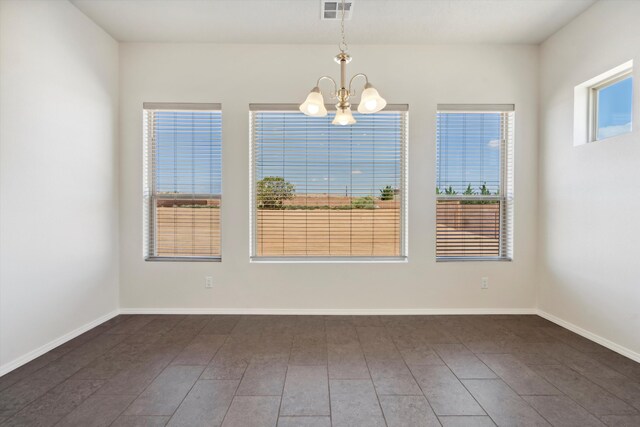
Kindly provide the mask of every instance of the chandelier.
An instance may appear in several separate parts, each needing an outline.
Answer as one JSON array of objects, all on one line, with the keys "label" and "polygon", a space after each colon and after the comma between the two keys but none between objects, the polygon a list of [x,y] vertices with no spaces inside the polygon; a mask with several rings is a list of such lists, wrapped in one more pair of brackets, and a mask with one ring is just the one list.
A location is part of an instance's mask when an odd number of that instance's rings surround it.
[{"label": "chandelier", "polygon": [[340,66],[340,89],[334,79],[328,76],[323,76],[318,79],[315,87],[311,90],[306,99],[299,107],[300,111],[308,116],[315,117],[323,117],[327,115],[323,97],[319,87],[321,80],[330,80],[333,84],[334,90],[331,94],[331,99],[337,99],[336,109],[336,113],[332,124],[345,126],[356,123],[351,111],[350,98],[356,95],[352,87],[353,82],[356,78],[361,77],[365,79],[365,85],[358,104],[357,111],[362,114],[370,114],[378,112],[386,106],[386,100],[381,97],[376,89],[370,84],[367,76],[362,73],[358,73],[351,78],[347,87],[346,66],[352,58],[346,51],[348,46],[346,42],[344,26],[345,14],[345,1],[342,0],[341,33],[342,39],[339,45],[340,52],[334,59]]}]

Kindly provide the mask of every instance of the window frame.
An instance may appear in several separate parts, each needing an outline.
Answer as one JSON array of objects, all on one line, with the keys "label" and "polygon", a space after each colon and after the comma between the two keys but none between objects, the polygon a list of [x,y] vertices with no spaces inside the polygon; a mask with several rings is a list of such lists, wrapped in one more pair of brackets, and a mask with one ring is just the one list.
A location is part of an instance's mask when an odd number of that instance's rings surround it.
[{"label": "window frame", "polygon": [[[434,250],[436,254],[436,262],[466,262],[489,261],[508,262],[513,261],[514,219],[514,168],[515,159],[514,155],[515,125],[515,104],[438,104],[436,112],[436,135],[438,131],[437,115],[441,113],[501,113],[500,172],[499,195],[487,196],[472,196],[436,194],[435,198],[436,210],[439,201],[471,201],[475,200],[496,201],[500,202],[499,231],[499,256],[438,256],[437,225],[437,210],[435,215],[436,225],[436,238],[434,244]],[[439,168],[438,140],[436,136],[436,183],[438,178],[437,172]]]},{"label": "window frame", "polygon": [[[266,104],[249,104],[249,122],[250,126],[249,139],[249,194],[250,210],[249,257],[250,263],[404,263],[408,262],[408,166],[409,136],[408,132],[409,124],[409,104],[388,104],[383,111],[402,113],[400,174],[402,193],[403,197],[400,206],[400,223],[399,234],[400,256],[257,256],[257,225],[256,161],[255,156],[256,146],[255,117],[256,113],[267,112],[299,113],[299,106],[295,104],[287,104],[270,103]],[[335,106],[325,106],[329,112],[335,112]]]},{"label": "window frame", "polygon": [[[632,132],[632,129],[627,132],[602,138],[598,138],[599,100],[599,95],[600,91],[616,84],[628,78],[633,79],[633,68],[629,68],[608,77],[589,87],[589,98],[588,103],[589,107],[588,116],[588,142],[596,142],[628,134]],[[633,103],[632,105],[631,116],[633,129]]]},{"label": "window frame", "polygon": [[[155,128],[148,123],[148,111],[190,112],[196,111],[205,112],[218,112],[222,116],[222,107],[220,103],[165,103],[143,102],[143,109],[143,223],[144,236],[143,253],[144,261],[155,262],[222,262],[222,247],[219,256],[163,256],[155,255],[157,251],[157,208],[156,201],[161,200],[188,199],[193,200],[210,200],[210,194],[190,193],[181,195],[163,196],[158,194],[156,190],[156,182],[152,165],[156,162],[153,148],[155,143]],[[222,227],[220,223],[220,245],[222,245]],[[222,161],[219,172],[222,176]],[[220,143],[222,150],[222,137]]]}]

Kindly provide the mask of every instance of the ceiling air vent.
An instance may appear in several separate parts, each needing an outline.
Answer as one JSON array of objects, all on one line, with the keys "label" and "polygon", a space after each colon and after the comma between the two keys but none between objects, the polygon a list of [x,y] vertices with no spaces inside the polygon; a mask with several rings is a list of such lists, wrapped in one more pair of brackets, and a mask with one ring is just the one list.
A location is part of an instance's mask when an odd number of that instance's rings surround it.
[{"label": "ceiling air vent", "polygon": [[[321,20],[340,20],[342,17],[342,10],[343,4],[341,0],[321,0]],[[353,6],[353,0],[349,0],[344,2],[345,14],[345,20],[350,20],[352,16]]]}]

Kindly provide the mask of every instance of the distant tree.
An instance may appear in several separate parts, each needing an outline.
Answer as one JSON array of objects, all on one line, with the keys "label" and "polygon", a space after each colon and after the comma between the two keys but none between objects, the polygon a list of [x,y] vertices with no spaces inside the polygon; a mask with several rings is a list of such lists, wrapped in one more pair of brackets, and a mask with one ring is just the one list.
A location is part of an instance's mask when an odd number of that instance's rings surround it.
[{"label": "distant tree", "polygon": [[387,186],[381,189],[380,192],[380,200],[384,201],[393,200],[394,198],[395,193],[393,187],[389,185],[387,185]]},{"label": "distant tree", "polygon": [[[498,202],[494,200],[489,200],[483,199],[481,200],[474,200],[464,201],[463,204],[485,205],[486,204],[494,204],[498,203]],[[479,194],[483,196],[491,196],[492,194],[485,183],[483,183],[483,185],[479,187],[480,192]],[[465,192],[466,195],[468,190],[469,191],[471,187],[469,186]],[[496,192],[495,195],[498,195],[498,192]],[[476,194],[478,193],[474,193],[472,194]]]},{"label": "distant tree", "polygon": [[282,177],[274,176],[270,176],[264,178],[257,182],[257,188],[256,186],[258,208],[263,209],[282,209],[284,200],[285,201],[293,198],[295,191],[295,186],[287,181]]},{"label": "distant tree", "polygon": [[438,195],[442,194],[442,192],[439,187],[436,187],[436,195]]},{"label": "distant tree", "polygon": [[448,195],[455,195],[458,193],[451,187],[453,186],[449,186],[449,187],[445,189],[445,194]]},{"label": "distant tree", "polygon": [[463,195],[470,196],[476,195],[476,194],[473,190],[470,183],[468,186],[464,192],[463,191]]}]

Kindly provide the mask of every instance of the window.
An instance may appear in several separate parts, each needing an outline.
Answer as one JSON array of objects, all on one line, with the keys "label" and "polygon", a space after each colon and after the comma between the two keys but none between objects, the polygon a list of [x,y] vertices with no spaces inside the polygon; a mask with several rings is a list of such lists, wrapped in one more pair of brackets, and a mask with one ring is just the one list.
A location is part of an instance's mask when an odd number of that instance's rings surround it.
[{"label": "window", "polygon": [[579,85],[574,88],[574,126],[573,137],[574,146],[577,146],[632,132],[633,102],[633,61],[631,60],[605,72]]},{"label": "window", "polygon": [[221,256],[220,239],[221,166],[221,113],[219,104],[198,104],[144,103],[145,177],[144,192],[145,242],[145,259],[150,260],[219,260]]},{"label": "window", "polygon": [[389,106],[383,112],[367,115],[353,114],[358,123],[350,126],[336,126],[331,124],[332,117],[317,118],[304,116],[294,105],[252,105],[251,119],[252,165],[252,259],[271,260],[397,260],[406,257],[406,169],[407,115],[406,106]]},{"label": "window", "polygon": [[510,260],[512,256],[513,188],[513,146],[514,110],[513,105],[439,105],[437,114],[436,193],[437,197],[436,228],[436,260]]},{"label": "window", "polygon": [[591,88],[591,140],[596,141],[631,132],[632,128],[632,92],[633,82],[630,69],[622,74],[607,80]]}]

